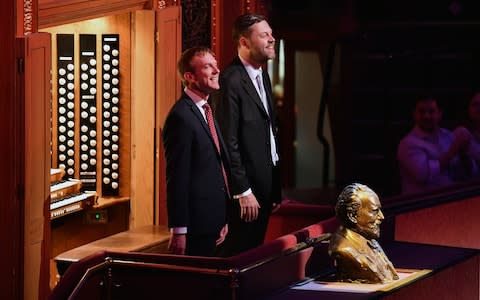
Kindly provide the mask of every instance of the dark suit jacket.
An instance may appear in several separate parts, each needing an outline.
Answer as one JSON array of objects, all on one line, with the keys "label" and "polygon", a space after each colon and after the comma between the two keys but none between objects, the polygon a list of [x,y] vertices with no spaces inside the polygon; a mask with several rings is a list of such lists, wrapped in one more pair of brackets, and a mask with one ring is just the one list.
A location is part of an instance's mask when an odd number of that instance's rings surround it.
[{"label": "dark suit jacket", "polygon": [[272,179],[272,170],[273,166],[271,158],[270,134],[269,127],[271,122],[274,135],[276,135],[275,113],[272,103],[271,84],[267,72],[263,72],[263,80],[270,108],[269,115],[265,110],[260,98],[245,68],[238,57],[221,73],[220,83],[221,91],[216,104],[216,115],[228,148],[231,166],[231,177],[232,195],[237,195],[251,187],[261,206],[271,208],[271,202],[280,203],[280,182]]},{"label": "dark suit jacket", "polygon": [[[226,205],[227,197],[221,167],[221,158],[217,151],[207,123],[195,104],[187,95],[183,94],[170,111],[165,122],[163,133],[163,140],[167,167],[166,171],[168,222],[169,227],[188,227],[188,232],[194,234],[218,234],[226,222]],[[224,150],[225,144],[219,133],[219,139],[222,151],[223,162],[228,171],[228,157]],[[217,125],[217,132],[220,132]]]}]

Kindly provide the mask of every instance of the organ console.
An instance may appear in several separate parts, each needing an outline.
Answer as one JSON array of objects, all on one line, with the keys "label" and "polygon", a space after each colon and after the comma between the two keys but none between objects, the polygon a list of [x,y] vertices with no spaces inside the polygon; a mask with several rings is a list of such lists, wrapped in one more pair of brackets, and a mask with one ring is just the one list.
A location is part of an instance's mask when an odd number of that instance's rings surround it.
[{"label": "organ console", "polygon": [[[178,6],[158,11],[135,8],[117,11],[112,7],[108,14],[85,16],[67,21],[49,23],[44,18],[41,30],[49,33],[51,38],[51,104],[50,123],[51,177],[50,230],[51,258],[69,250],[126,230],[140,226],[166,223],[166,207],[164,198],[163,152],[160,138],[165,115],[178,97],[181,90],[175,67],[181,48],[181,11]],[[56,269],[51,266],[51,287],[56,283]],[[134,2],[127,0],[120,3]]]},{"label": "organ console", "polygon": [[62,180],[65,171],[61,168],[59,169],[51,169],[51,180],[50,193],[51,197],[50,208],[50,217],[52,220],[84,209],[88,207],[92,207],[95,203],[96,199],[96,193],[91,191],[81,192],[82,182],[77,179]]}]

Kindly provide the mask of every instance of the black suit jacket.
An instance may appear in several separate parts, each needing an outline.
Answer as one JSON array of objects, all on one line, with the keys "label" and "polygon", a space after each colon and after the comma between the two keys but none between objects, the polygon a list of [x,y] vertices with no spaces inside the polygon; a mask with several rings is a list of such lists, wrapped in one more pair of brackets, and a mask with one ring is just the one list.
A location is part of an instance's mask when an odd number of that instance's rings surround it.
[{"label": "black suit jacket", "polygon": [[163,133],[163,141],[167,167],[166,171],[168,223],[169,227],[188,227],[188,232],[194,234],[218,234],[226,222],[226,207],[227,195],[221,168],[221,158],[228,171],[228,157],[224,150],[225,145],[217,125],[217,130],[222,151],[222,158],[216,148],[208,126],[203,116],[196,105],[187,95],[183,94],[170,111],[165,122]]},{"label": "black suit jacket", "polygon": [[251,188],[261,206],[267,208],[271,208],[271,202],[280,203],[280,182],[272,177],[272,170],[273,166],[271,156],[270,133],[270,123],[276,137],[275,111],[272,104],[272,90],[270,80],[267,72],[263,71],[263,81],[269,105],[269,113],[266,112],[259,96],[245,68],[238,57],[221,73],[220,84],[221,89],[216,105],[216,116],[222,131],[230,157],[232,194],[237,195]]}]

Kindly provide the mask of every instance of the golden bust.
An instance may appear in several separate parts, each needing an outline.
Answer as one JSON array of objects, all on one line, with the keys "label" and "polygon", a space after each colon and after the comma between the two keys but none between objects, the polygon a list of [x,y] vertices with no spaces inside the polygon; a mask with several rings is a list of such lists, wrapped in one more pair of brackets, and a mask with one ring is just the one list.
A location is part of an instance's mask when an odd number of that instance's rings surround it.
[{"label": "golden bust", "polygon": [[330,240],[329,251],[330,256],[334,259],[336,270],[336,278],[341,281],[364,283],[385,283],[390,282],[399,278],[397,273],[393,265],[389,260],[377,241],[380,235],[380,225],[384,218],[379,199],[375,192],[365,185],[356,183],[346,186],[337,199],[337,203],[335,209],[337,218],[341,225],[338,229],[332,236]]}]

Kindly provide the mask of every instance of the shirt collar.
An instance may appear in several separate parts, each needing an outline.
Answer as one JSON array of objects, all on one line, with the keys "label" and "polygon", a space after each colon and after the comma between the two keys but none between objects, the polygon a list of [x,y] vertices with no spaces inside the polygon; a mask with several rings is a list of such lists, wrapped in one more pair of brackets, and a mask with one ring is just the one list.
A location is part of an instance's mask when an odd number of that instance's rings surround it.
[{"label": "shirt collar", "polygon": [[189,96],[196,105],[200,108],[208,101],[208,95],[206,99],[202,98],[195,93],[190,89],[187,87],[185,87],[184,92],[185,92],[187,96]]},{"label": "shirt collar", "polygon": [[257,75],[262,75],[262,67],[261,67],[257,69],[255,68],[240,56],[239,57],[239,58],[244,66],[248,74],[252,81],[256,80]]},{"label": "shirt collar", "polygon": [[430,133],[423,130],[417,126],[416,125],[413,129],[413,133],[419,138],[425,140],[435,140],[438,136],[438,130],[434,133]]}]

